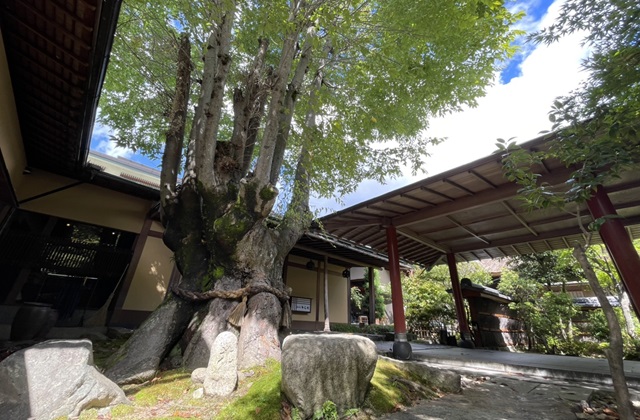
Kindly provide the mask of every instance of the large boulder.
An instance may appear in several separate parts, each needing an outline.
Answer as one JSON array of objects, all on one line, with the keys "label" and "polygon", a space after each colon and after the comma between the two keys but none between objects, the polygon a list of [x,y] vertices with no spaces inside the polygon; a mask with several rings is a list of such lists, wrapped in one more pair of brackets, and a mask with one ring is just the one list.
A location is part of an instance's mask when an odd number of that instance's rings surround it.
[{"label": "large boulder", "polygon": [[52,419],[63,416],[77,417],[83,409],[130,403],[121,389],[98,371],[93,364],[92,343],[88,340],[50,340],[16,352],[0,363],[0,419]]},{"label": "large boulder", "polygon": [[283,341],[282,352],[282,390],[291,403],[298,408],[305,418],[311,417],[316,412],[322,409],[322,404],[329,400],[336,404],[339,414],[348,409],[360,407],[364,401],[372,377],[374,373],[377,360],[376,345],[366,337],[339,334],[329,335],[302,334],[289,336]]},{"label": "large boulder", "polygon": [[229,396],[235,389],[238,381],[237,368],[237,356],[238,340],[236,335],[228,330],[219,334],[216,338],[210,353],[210,357],[204,380],[204,391],[206,395],[217,396]]}]

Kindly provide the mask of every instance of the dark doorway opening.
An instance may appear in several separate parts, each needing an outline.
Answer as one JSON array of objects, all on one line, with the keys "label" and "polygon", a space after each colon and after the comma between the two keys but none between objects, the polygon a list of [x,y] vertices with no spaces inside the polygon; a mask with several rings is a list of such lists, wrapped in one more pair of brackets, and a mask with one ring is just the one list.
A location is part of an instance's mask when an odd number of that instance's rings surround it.
[{"label": "dark doorway opening", "polygon": [[58,325],[72,326],[81,325],[87,311],[99,309],[115,289],[130,263],[136,234],[119,230],[21,210],[16,210],[7,222],[0,237],[0,301],[7,305],[33,304],[53,307],[58,313]]}]

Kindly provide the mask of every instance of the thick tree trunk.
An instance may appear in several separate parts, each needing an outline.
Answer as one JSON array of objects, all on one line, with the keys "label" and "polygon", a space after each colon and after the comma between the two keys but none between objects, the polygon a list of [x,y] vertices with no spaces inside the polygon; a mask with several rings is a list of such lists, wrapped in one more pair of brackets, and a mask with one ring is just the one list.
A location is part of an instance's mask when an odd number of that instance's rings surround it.
[{"label": "thick tree trunk", "polygon": [[[281,327],[283,302],[272,293],[262,292],[248,296],[245,313],[239,328],[233,326],[228,322],[229,314],[240,304],[238,300],[214,299],[208,306],[208,311],[192,336],[184,354],[183,364],[189,369],[206,366],[209,359],[209,353],[216,336],[223,331],[231,330],[239,333],[238,348],[238,368],[242,369],[263,364],[268,359],[280,360],[280,346],[279,331]],[[246,286],[269,287],[285,292],[282,277],[284,258],[292,247],[291,239],[275,241],[280,235],[259,223],[238,242],[233,257],[235,264],[229,272],[242,274],[226,277],[216,282],[215,290],[234,291]]]},{"label": "thick tree trunk", "polygon": [[[184,343],[183,365],[190,370],[207,366],[211,349],[216,338],[222,331],[232,331],[238,334],[238,368],[242,369],[264,364],[267,359],[280,360],[280,346],[279,331],[281,327],[283,301],[281,297],[286,294],[282,277],[282,266],[294,239],[274,241],[279,235],[259,222],[237,245],[231,269],[227,261],[225,272],[229,273],[216,281],[213,291],[227,293],[254,287],[258,289],[270,288],[282,291],[279,297],[269,292],[260,292],[249,296],[240,328],[229,323],[230,312],[242,305],[239,298],[215,298],[198,311],[204,305],[191,302],[185,298],[169,295],[166,300],[135,333],[110,361],[106,374],[114,381],[121,384],[146,381],[154,377],[161,362],[181,338]],[[196,290],[202,279],[193,277],[188,283],[183,277],[180,287],[189,290]],[[201,291],[192,295],[204,295]],[[210,260],[209,265],[216,267]]]},{"label": "thick tree trunk", "polygon": [[244,369],[258,365],[262,365],[269,359],[280,360],[281,350],[278,332],[282,313],[281,308],[281,304],[273,294],[261,293],[252,297],[248,302],[247,313],[243,322],[238,343],[238,369]]},{"label": "thick tree trunk", "polygon": [[[208,303],[205,308],[195,315],[190,324],[183,338],[184,345],[183,358],[183,366],[190,371],[200,367],[206,367],[209,361],[210,350],[216,337],[221,333],[225,331],[232,331],[238,333],[237,328],[230,325],[227,321],[230,313],[238,305],[237,301],[219,298],[215,298]],[[228,277],[220,280],[216,285],[214,290],[234,290],[241,288],[241,279]]]},{"label": "thick tree trunk", "polygon": [[194,304],[169,295],[164,301],[139,328],[129,340],[108,360],[105,375],[110,379],[118,384],[139,383],[152,379],[156,375],[159,365],[179,340],[192,317],[196,308]]},{"label": "thick tree trunk", "polygon": [[575,244],[573,254],[580,264],[591,287],[596,295],[605,315],[610,332],[610,347],[605,352],[609,364],[617,402],[620,419],[625,420],[635,420],[634,411],[626,381],[623,363],[623,342],[621,330],[618,320],[613,309],[610,304],[604,291],[600,285],[593,269],[587,258],[585,250],[580,244]]}]

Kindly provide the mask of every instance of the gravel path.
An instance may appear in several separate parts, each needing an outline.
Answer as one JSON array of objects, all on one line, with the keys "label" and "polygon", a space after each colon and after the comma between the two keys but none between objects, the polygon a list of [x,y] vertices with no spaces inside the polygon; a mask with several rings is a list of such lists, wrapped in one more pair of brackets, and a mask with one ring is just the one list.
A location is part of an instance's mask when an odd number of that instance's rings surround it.
[{"label": "gravel path", "polygon": [[[458,420],[462,419],[485,420],[508,420],[512,419],[525,420],[576,420],[575,408],[581,400],[586,400],[594,389],[607,389],[601,385],[582,382],[550,381],[517,374],[500,374],[491,376],[464,376],[462,381],[463,389],[460,394],[450,394],[436,400],[422,401],[417,405],[400,412],[389,414],[383,419],[406,420]],[[632,399],[640,401],[640,392],[632,390]]]}]

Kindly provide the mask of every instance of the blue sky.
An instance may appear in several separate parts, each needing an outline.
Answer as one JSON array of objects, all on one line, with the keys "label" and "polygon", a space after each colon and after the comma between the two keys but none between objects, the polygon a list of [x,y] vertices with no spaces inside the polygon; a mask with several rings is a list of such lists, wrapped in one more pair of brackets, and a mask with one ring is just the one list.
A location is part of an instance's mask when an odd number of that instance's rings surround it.
[{"label": "blue sky", "polygon": [[[520,49],[516,55],[508,62],[500,74],[500,83],[507,84],[515,77],[522,76],[521,65],[527,56],[532,52],[533,48],[529,45],[525,45],[524,40],[520,39],[517,43],[519,45]],[[553,4],[553,0],[542,0],[538,1],[523,1],[517,2],[517,6],[523,7],[526,14],[525,22],[539,22],[546,14],[550,5]]]},{"label": "blue sky", "polygon": [[[537,137],[541,131],[551,129],[547,114],[555,97],[565,94],[576,87],[585,76],[580,70],[579,64],[586,52],[579,42],[584,34],[575,34],[549,46],[537,46],[524,44],[524,39],[517,40],[520,50],[495,77],[494,85],[488,88],[486,96],[479,100],[478,107],[433,120],[423,135],[437,137],[447,137],[446,141],[430,150],[421,173],[412,174],[408,168],[403,172],[403,176],[389,181],[384,185],[371,181],[364,181],[354,193],[340,199],[327,200],[312,199],[312,206],[320,213],[335,211],[400,187],[421,179],[461,165],[492,153],[495,149],[495,139],[516,137],[521,142]],[[561,1],[543,0],[524,0],[511,3],[510,7],[527,12],[525,17],[517,26],[527,32],[531,32],[551,24],[557,15]],[[159,170],[159,161],[153,161],[130,150],[117,147],[109,140],[109,129],[96,124],[90,148],[114,156],[123,156]]]}]

